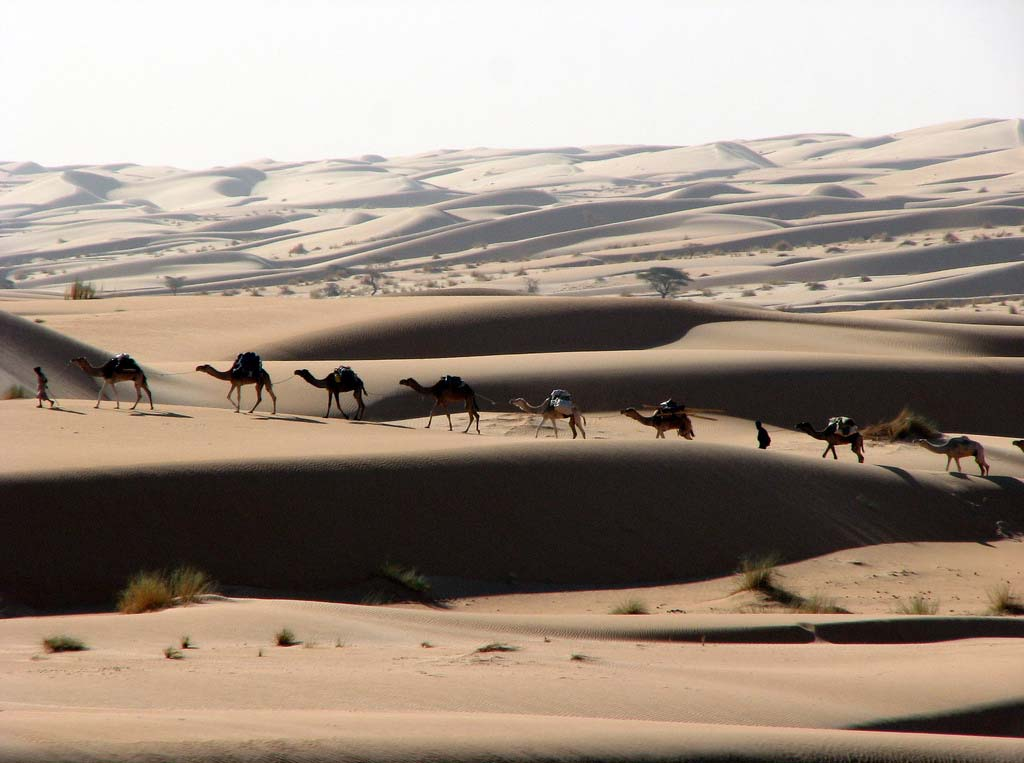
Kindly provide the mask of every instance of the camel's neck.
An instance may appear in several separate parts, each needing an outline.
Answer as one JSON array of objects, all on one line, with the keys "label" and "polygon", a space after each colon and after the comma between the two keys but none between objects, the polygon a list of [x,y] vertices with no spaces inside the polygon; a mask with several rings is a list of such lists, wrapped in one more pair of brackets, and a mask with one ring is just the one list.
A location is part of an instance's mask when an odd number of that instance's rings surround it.
[{"label": "camel's neck", "polygon": [[827,439],[827,435],[825,430],[819,431],[813,428],[813,426],[808,426],[804,431],[810,436],[816,439],[823,440]]},{"label": "camel's neck", "polygon": [[322,380],[316,379],[308,370],[303,370],[298,373],[299,376],[312,385],[319,388],[326,388],[330,376],[326,377]]},{"label": "camel's neck", "polygon": [[409,378],[409,384],[410,388],[419,393],[424,394],[435,394],[434,389],[432,388],[425,388],[414,379]]},{"label": "camel's neck", "polygon": [[936,445],[926,440],[919,440],[918,444],[930,451],[936,453],[945,453],[949,443],[942,445]]},{"label": "camel's neck", "polygon": [[647,417],[638,411],[634,411],[626,415],[645,425],[654,427],[657,426],[654,415]]},{"label": "camel's neck", "polygon": [[84,372],[91,376],[97,377],[102,376],[102,368],[93,366],[87,361],[76,363]]},{"label": "camel's neck", "polygon": [[202,371],[215,378],[222,380],[231,380],[232,378],[230,372],[223,372],[216,369],[211,366],[204,366]]},{"label": "camel's neck", "polygon": [[527,409],[531,412],[540,413],[546,410],[545,404],[533,405],[524,399],[520,399],[520,403]]}]

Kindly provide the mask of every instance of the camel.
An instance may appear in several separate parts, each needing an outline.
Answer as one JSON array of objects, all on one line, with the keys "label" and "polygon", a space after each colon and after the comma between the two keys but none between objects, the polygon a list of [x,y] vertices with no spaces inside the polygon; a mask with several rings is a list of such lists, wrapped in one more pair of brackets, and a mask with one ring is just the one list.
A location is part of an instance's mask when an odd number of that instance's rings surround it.
[{"label": "camel", "polygon": [[771,443],[771,438],[768,432],[764,428],[761,421],[759,419],[755,424],[759,449],[767,449]]},{"label": "camel", "polygon": [[833,417],[825,429],[821,431],[815,430],[813,426],[807,422],[798,423],[795,428],[818,440],[825,440],[828,444],[822,455],[824,459],[830,450],[835,460],[839,460],[834,446],[839,445],[850,444],[852,452],[857,456],[859,463],[865,463],[863,437],[856,429],[854,424],[853,431],[848,434],[842,434],[837,421],[844,417]]},{"label": "camel", "polygon": [[[196,366],[196,371],[205,373],[217,379],[229,381],[231,385],[227,398],[231,402],[236,402],[236,413],[240,412],[241,387],[255,383],[257,396],[256,403],[247,413],[253,413],[262,400],[262,391],[265,387],[273,402],[272,415],[276,415],[276,396],[273,391],[270,375],[261,368],[255,377],[247,375],[243,376],[230,370],[226,371],[220,371],[207,364]],[[232,393],[237,391],[237,401],[232,400]]]},{"label": "camel", "polygon": [[476,396],[472,388],[458,377],[446,376],[430,387],[424,387],[412,378],[403,379],[399,381],[400,385],[406,386],[421,394],[433,396],[434,400],[426,428],[430,428],[435,410],[439,405],[443,409],[448,419],[450,432],[453,430],[450,414],[448,408],[449,404],[465,401],[465,408],[470,418],[464,433],[468,432],[471,426],[476,422],[476,432],[480,434],[479,423],[479,407],[476,400]]},{"label": "camel", "polygon": [[966,436],[951,437],[943,442],[935,442],[924,439],[915,440],[914,443],[932,452],[948,456],[946,467],[948,472],[951,461],[956,460],[958,471],[962,471],[960,461],[962,457],[973,456],[980,470],[980,476],[986,476],[990,469],[985,457],[985,450],[982,444]]},{"label": "camel", "polygon": [[331,407],[332,398],[343,418],[348,419],[341,405],[339,395],[344,392],[352,392],[358,407],[354,417],[357,421],[361,419],[365,410],[365,405],[362,398],[364,394],[368,394],[362,381],[356,373],[346,366],[340,366],[321,380],[317,379],[306,369],[295,370],[294,374],[315,387],[328,390],[328,406],[324,417],[328,419]]},{"label": "camel", "polygon": [[571,407],[571,413],[566,413],[563,408],[557,408],[552,405],[550,397],[535,407],[523,398],[516,398],[509,401],[511,405],[526,413],[540,414],[542,418],[535,434],[536,439],[546,421],[551,421],[556,437],[558,437],[557,420],[567,418],[573,439],[577,439],[577,427],[585,440],[586,434],[584,428],[585,418],[574,403]]},{"label": "camel", "polygon": [[662,413],[656,413],[650,416],[646,416],[632,407],[620,411],[621,414],[633,419],[647,426],[657,429],[656,439],[665,439],[665,431],[677,430],[679,436],[692,441],[695,437],[690,417],[680,411],[668,414]]},{"label": "camel", "polygon": [[99,408],[101,399],[108,384],[114,392],[116,406],[119,410],[119,396],[117,392],[116,383],[129,381],[134,384],[137,394],[137,399],[130,410],[135,410],[142,397],[143,390],[149,399],[151,410],[153,410],[153,400],[144,371],[130,360],[130,365],[119,367],[120,363],[115,359],[110,360],[102,366],[98,367],[92,366],[86,358],[81,357],[70,360],[90,376],[104,379],[94,408]]},{"label": "camel", "polygon": [[1019,448],[1023,451],[1024,451],[1024,440],[1014,440],[1011,444]]}]

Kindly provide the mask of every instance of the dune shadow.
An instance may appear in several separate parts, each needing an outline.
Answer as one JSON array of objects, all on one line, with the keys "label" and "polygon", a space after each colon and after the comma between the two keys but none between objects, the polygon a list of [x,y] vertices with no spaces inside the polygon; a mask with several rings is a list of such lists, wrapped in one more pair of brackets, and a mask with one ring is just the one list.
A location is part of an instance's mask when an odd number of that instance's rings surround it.
[{"label": "dune shadow", "polygon": [[891,465],[877,464],[878,467],[888,471],[899,477],[910,485],[916,487],[920,487],[920,484],[916,478],[906,470],[900,467],[890,466]]},{"label": "dune shadow", "polygon": [[55,407],[47,409],[48,410],[56,411],[66,413],[77,415],[86,415],[86,412],[72,410],[59,407]]},{"label": "dune shadow", "polygon": [[363,420],[357,421],[349,419],[349,423],[356,425],[364,425],[386,427],[410,430],[415,429],[415,427],[405,425],[382,422],[367,421]]},{"label": "dune shadow", "polygon": [[280,421],[315,424],[322,425],[326,423],[325,421],[297,416],[291,415],[275,415],[257,415],[253,416],[253,420],[270,421]]},{"label": "dune shadow", "polygon": [[158,412],[152,411],[134,411],[129,415],[136,416],[145,416],[169,418],[187,419],[191,419],[194,417],[188,415],[175,412],[165,411]]}]

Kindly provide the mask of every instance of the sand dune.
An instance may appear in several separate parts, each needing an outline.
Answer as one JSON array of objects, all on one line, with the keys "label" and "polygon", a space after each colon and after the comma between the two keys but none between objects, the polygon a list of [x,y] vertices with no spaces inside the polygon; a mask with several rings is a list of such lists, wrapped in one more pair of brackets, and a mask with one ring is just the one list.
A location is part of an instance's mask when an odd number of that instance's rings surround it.
[{"label": "sand dune", "polygon": [[[127,164],[45,167],[25,161],[0,164],[0,393],[0,605],[0,760],[406,760],[1009,761],[1023,759],[1021,618],[1012,617],[1024,570],[1024,421],[1011,399],[1023,372],[1024,147],[1020,120],[974,119],[879,137],[813,133],[685,146],[494,148],[292,162],[265,160],[195,172]],[[967,434],[983,447],[988,473],[969,455],[959,464],[911,442],[867,441],[865,464],[841,444],[836,459],[794,425],[844,414],[867,426],[908,406],[948,435]],[[219,581],[222,594],[200,604],[133,616],[108,611],[131,574],[194,564]],[[244,350],[261,353],[278,401],[235,414],[228,383],[194,370],[202,363],[225,369]],[[132,409],[133,387],[119,384],[120,410],[69,359],[82,354],[96,364],[127,351],[145,368],[156,403]],[[299,368],[325,379],[341,362],[353,366],[367,387],[365,422],[325,417],[329,394],[294,375]],[[481,433],[463,434],[469,419],[458,404],[427,426],[433,400],[397,383],[408,376],[430,385],[443,374],[460,374],[478,393]],[[672,397],[694,409],[694,439],[664,438],[619,411]],[[539,403],[554,388],[570,389],[585,418],[586,440],[511,406],[513,396]],[[689,280],[673,298],[657,299],[642,275],[653,266],[685,269]],[[741,587],[740,560],[777,555],[770,585]],[[45,368],[59,408],[35,408],[33,365]],[[60,633],[84,639],[86,652],[46,654],[41,640]],[[76,278],[95,284],[101,300],[62,300]],[[292,628],[303,646],[274,646],[280,628]],[[763,422],[772,447],[758,450],[754,420]],[[256,402],[251,384],[242,389],[242,411]]]}]

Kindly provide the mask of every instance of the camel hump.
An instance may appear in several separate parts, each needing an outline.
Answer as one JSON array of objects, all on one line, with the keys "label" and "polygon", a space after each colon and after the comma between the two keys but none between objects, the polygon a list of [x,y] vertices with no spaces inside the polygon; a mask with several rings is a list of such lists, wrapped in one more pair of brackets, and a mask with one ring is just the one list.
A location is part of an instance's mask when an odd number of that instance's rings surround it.
[{"label": "camel hump", "polygon": [[453,375],[443,375],[440,380],[442,384],[451,388],[459,388],[465,386],[465,383],[461,377]]},{"label": "camel hump", "polygon": [[104,376],[109,376],[115,373],[119,372],[140,371],[141,369],[137,362],[127,353],[121,353],[109,359],[102,368],[102,372]]},{"label": "camel hump", "polygon": [[241,352],[236,358],[236,360],[231,370],[231,375],[255,378],[262,372],[262,362],[260,357],[256,352]]},{"label": "camel hump", "polygon": [[681,412],[685,409],[685,405],[677,402],[671,398],[658,404],[658,413],[676,413]]},{"label": "camel hump", "polygon": [[355,372],[348,366],[344,365],[340,365],[332,372],[336,383],[340,383],[344,381],[353,381],[357,378]]},{"label": "camel hump", "polygon": [[845,437],[849,437],[855,434],[859,431],[859,426],[852,418],[843,416],[829,417],[826,428],[826,432],[833,432]]},{"label": "camel hump", "polygon": [[567,416],[571,415],[574,405],[571,393],[563,389],[555,389],[551,391],[548,399],[548,403],[551,408]]}]

